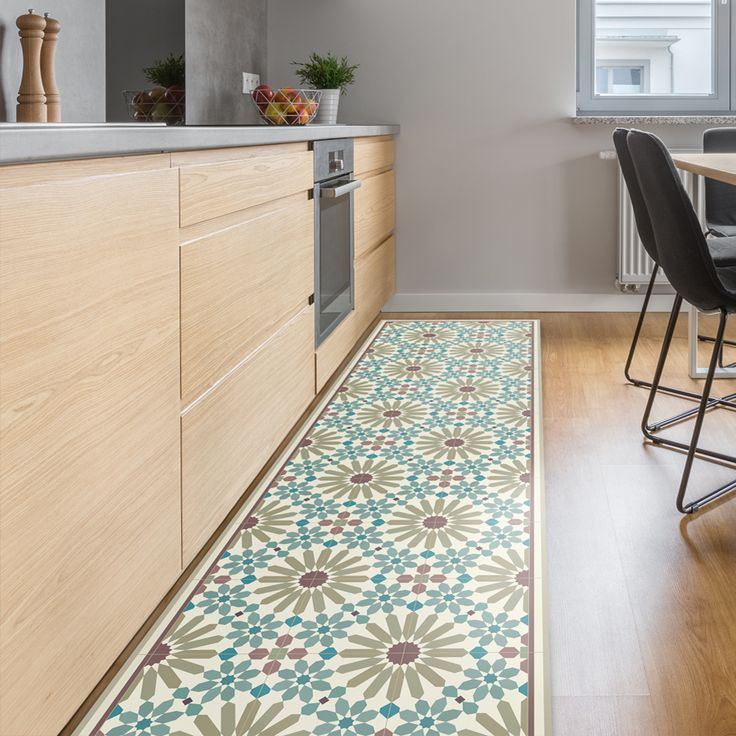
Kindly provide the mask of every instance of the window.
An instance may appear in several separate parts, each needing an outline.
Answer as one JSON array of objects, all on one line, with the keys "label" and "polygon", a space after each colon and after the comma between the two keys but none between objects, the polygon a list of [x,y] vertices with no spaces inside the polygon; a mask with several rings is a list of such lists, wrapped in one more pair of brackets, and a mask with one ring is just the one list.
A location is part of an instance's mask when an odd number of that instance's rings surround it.
[{"label": "window", "polygon": [[731,79],[729,62],[732,42],[736,43],[736,33],[732,33],[731,3],[736,0],[578,0],[578,111],[586,113],[695,113],[736,111],[734,89],[736,74]]}]

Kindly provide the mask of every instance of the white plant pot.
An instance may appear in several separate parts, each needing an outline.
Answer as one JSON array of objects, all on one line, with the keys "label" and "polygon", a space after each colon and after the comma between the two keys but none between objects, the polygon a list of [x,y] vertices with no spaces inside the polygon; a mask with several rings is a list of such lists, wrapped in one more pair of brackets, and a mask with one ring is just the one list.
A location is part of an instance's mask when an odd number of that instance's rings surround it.
[{"label": "white plant pot", "polygon": [[337,121],[338,110],[340,98],[340,89],[328,89],[322,91],[321,101],[314,120],[314,124],[335,125]]}]

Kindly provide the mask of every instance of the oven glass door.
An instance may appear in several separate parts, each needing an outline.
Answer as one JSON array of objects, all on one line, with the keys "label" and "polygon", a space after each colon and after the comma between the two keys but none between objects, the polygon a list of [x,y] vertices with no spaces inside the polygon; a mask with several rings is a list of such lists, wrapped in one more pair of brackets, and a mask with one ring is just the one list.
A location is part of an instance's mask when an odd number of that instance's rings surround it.
[{"label": "oven glass door", "polygon": [[[316,191],[319,230],[317,276],[317,345],[327,336],[353,308],[353,289],[352,196],[350,192],[334,197],[321,196],[324,192]],[[351,182],[349,176],[323,183],[321,188],[335,188]]]}]

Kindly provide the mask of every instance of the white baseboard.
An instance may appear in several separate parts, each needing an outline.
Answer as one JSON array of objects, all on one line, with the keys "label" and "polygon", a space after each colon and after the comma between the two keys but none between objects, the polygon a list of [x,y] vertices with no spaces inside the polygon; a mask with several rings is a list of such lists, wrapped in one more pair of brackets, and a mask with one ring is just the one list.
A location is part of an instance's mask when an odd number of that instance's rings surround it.
[{"label": "white baseboard", "polygon": [[[643,295],[618,293],[606,294],[593,294],[571,293],[567,294],[545,293],[531,294],[497,293],[396,293],[383,309],[384,312],[580,312],[638,312],[641,308]],[[650,303],[650,310],[656,312],[667,312],[671,310],[674,296],[667,294],[655,294]]]}]

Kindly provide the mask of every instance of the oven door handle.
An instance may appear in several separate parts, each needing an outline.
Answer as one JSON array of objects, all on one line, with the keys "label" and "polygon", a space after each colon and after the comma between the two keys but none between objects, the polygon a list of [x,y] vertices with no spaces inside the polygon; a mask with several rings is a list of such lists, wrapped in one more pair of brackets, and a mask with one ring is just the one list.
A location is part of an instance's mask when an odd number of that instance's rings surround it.
[{"label": "oven door handle", "polygon": [[320,187],[320,197],[325,198],[332,198],[330,199],[338,198],[358,189],[362,186],[362,180],[352,180],[347,183],[332,187]]}]

